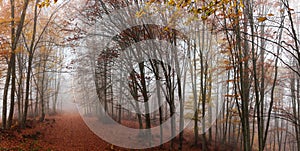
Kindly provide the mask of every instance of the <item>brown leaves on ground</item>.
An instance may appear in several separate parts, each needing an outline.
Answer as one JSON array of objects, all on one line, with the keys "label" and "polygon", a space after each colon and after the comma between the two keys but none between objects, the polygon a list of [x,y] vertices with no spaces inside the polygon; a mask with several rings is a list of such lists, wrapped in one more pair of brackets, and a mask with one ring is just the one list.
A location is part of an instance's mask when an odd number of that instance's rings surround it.
[{"label": "brown leaves on ground", "polygon": [[[49,151],[53,150],[58,151],[126,151],[124,150],[130,151],[130,149],[126,149],[114,146],[108,143],[101,139],[90,130],[86,125],[81,117],[78,113],[66,113],[64,114],[48,117],[47,117],[44,122],[40,122],[33,120],[29,120],[27,124],[27,128],[25,130],[21,130],[14,128],[11,130],[4,131],[0,131],[0,150],[15,150],[19,151],[24,150],[36,151],[41,150]],[[185,138],[189,138],[184,140],[184,146],[183,150],[200,150],[201,144],[198,146],[191,146],[193,133],[191,132],[185,132]],[[163,148],[155,147],[157,148],[146,149],[149,150],[169,150],[169,143],[163,144]],[[178,139],[175,139],[176,149],[178,144]],[[213,149],[210,150],[217,150]],[[223,149],[216,149],[219,150]]]},{"label": "brown leaves on ground", "polygon": [[86,150],[110,150],[111,145],[102,140],[91,131],[89,129],[85,124],[81,118],[79,114],[62,114],[64,115],[53,116],[46,118],[44,122],[29,121],[25,130],[17,130],[15,129],[7,131],[2,131],[0,135],[0,150],[59,150],[63,151]]}]

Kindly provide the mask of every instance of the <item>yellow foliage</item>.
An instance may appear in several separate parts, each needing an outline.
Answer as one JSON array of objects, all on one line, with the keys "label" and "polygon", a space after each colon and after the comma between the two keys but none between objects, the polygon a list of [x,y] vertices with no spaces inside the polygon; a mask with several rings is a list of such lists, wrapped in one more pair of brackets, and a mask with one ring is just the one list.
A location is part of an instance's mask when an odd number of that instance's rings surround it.
[{"label": "yellow foliage", "polygon": [[181,0],[178,5],[177,7],[185,7],[191,4],[191,0]]},{"label": "yellow foliage", "polygon": [[203,16],[205,15],[201,16],[201,18],[203,21],[207,19],[207,16]]},{"label": "yellow foliage", "polygon": [[[46,0],[44,1],[43,1],[36,5],[40,8],[47,7],[49,7],[51,3],[51,1],[50,0]],[[54,0],[53,2],[54,4],[57,3],[58,0]]]},{"label": "yellow foliage", "polygon": [[138,17],[138,18],[144,15],[145,13],[145,11],[143,10],[139,10],[141,11],[136,12],[136,17]]},{"label": "yellow foliage", "polygon": [[175,0],[170,0],[168,3],[169,5],[174,6],[176,5]]}]

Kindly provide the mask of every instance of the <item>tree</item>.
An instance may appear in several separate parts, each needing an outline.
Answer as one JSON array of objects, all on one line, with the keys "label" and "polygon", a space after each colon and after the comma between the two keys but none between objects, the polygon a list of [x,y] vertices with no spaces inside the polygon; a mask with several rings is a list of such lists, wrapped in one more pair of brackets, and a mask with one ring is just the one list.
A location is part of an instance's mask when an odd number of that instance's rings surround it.
[{"label": "tree", "polygon": [[[4,90],[3,100],[2,127],[4,129],[11,126],[11,122],[14,108],[15,82],[16,75],[15,74],[15,69],[16,71],[15,64],[15,50],[16,50],[19,39],[20,38],[24,23],[26,14],[26,11],[28,6],[29,0],[25,0],[22,8],[22,12],[20,18],[19,24],[18,24],[16,30],[15,27],[15,1],[13,0],[11,0],[11,20],[12,18],[11,25],[11,56],[8,65],[6,80]],[[7,103],[7,98],[10,80],[10,77],[12,77],[11,97],[11,108],[8,125],[6,125],[7,107],[6,109]]]}]

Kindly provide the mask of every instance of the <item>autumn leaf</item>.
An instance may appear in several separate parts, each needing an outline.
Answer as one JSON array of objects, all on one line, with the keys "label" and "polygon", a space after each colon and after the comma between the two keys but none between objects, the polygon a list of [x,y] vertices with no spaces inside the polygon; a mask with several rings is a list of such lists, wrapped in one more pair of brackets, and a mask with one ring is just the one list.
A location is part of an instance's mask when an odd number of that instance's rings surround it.
[{"label": "autumn leaf", "polygon": [[137,12],[136,13],[136,17],[138,17],[138,18],[144,15],[145,13],[145,11],[141,10]]},{"label": "autumn leaf", "polygon": [[278,10],[282,13],[286,10],[283,9]]},{"label": "autumn leaf", "polygon": [[176,5],[175,1],[173,0],[171,0],[167,3],[172,6]]},{"label": "autumn leaf", "polygon": [[270,13],[269,12],[268,16],[274,16],[274,14]]},{"label": "autumn leaf", "polygon": [[170,31],[169,27],[167,26],[163,29],[166,31]]},{"label": "autumn leaf", "polygon": [[257,18],[258,22],[263,22],[268,19],[265,17],[259,17]]},{"label": "autumn leaf", "polygon": [[201,16],[201,18],[203,21],[207,20],[207,16],[203,16],[205,15]]},{"label": "autumn leaf", "polygon": [[3,50],[1,51],[0,52],[0,56],[4,56],[9,54],[9,51],[7,50]]}]

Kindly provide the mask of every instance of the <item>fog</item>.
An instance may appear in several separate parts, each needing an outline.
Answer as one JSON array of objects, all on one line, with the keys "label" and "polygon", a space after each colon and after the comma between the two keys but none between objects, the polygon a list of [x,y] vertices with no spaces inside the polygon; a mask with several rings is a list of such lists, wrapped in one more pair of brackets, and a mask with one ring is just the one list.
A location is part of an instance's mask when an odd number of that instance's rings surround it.
[{"label": "fog", "polygon": [[[56,104],[57,110],[57,112],[71,113],[78,112],[77,107],[75,102],[74,93],[75,90],[74,89],[72,86],[72,77],[73,77],[71,73],[62,73],[61,76],[60,89],[58,93],[57,106]],[[0,100],[4,99],[3,98],[3,89],[1,86],[0,96]],[[2,116],[2,101],[0,104],[0,120]],[[49,104],[51,109],[53,105],[53,100],[52,102],[50,98],[50,100]],[[8,111],[10,107],[10,100],[8,100]],[[15,110],[17,110],[17,106],[15,106]],[[33,100],[35,101],[34,97]],[[10,95],[10,94],[11,93],[7,94]]]},{"label": "fog", "polygon": [[62,112],[78,112],[75,100],[75,98],[74,94],[76,90],[75,91],[72,82],[73,79],[74,81],[72,74],[68,73],[66,74],[62,74],[62,77],[60,89],[58,96],[57,109],[57,111]]}]

